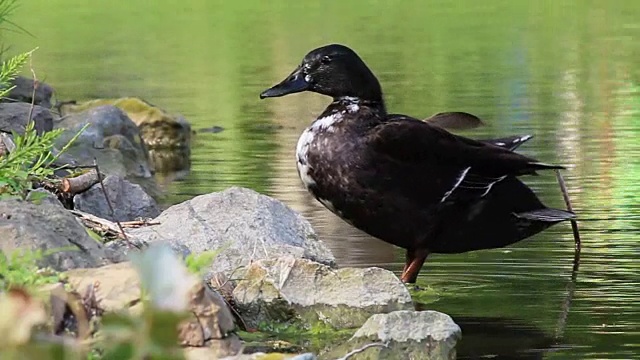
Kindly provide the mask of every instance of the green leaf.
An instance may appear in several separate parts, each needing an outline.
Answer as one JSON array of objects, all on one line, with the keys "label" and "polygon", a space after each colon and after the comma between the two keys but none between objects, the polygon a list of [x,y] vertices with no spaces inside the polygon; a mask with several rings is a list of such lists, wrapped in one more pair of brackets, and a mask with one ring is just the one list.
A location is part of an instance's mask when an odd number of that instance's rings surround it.
[{"label": "green leaf", "polygon": [[26,180],[28,177],[28,172],[23,170],[16,170],[14,173],[14,178],[21,180]]},{"label": "green leaf", "polygon": [[86,231],[89,236],[95,240],[100,243],[103,243],[104,241],[102,237],[97,233],[91,229],[87,228],[85,228]]}]

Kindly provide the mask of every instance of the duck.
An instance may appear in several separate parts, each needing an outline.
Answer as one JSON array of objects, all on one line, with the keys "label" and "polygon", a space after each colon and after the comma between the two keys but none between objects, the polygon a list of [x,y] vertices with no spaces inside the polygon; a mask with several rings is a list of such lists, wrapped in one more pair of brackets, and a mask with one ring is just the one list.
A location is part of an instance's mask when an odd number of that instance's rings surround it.
[{"label": "duck", "polygon": [[279,97],[302,92],[311,92],[330,97],[332,101],[326,108],[300,135],[295,152],[297,171],[304,187],[327,209],[352,226],[376,238],[406,250],[405,263],[400,278],[404,283],[415,283],[428,256],[432,254],[453,254],[504,247],[530,237],[557,223],[575,218],[574,212],[547,207],[519,177],[537,175],[539,171],[564,169],[563,166],[545,163],[513,151],[532,136],[511,136],[498,139],[476,140],[447,131],[446,124],[466,122],[476,116],[461,112],[440,113],[425,121],[407,115],[388,113],[379,80],[355,51],[345,45],[331,44],[314,49],[305,55],[301,63],[281,82],[260,93],[260,99]]}]

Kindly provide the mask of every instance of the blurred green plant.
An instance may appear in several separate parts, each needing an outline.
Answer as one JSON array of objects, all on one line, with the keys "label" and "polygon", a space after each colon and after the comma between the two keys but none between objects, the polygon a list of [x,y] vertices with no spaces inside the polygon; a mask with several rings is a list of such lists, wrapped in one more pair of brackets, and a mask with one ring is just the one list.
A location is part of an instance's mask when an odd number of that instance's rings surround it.
[{"label": "blurred green plant", "polygon": [[5,290],[16,287],[29,288],[55,282],[59,280],[59,273],[52,269],[48,268],[39,268],[38,261],[53,252],[51,251],[34,250],[36,251],[15,251],[9,254],[0,251],[0,289]]},{"label": "blurred green plant", "polygon": [[223,251],[225,247],[224,246],[214,251],[205,251],[201,253],[192,253],[186,256],[184,260],[185,264],[187,268],[191,273],[199,275],[203,275],[211,265],[217,256]]}]

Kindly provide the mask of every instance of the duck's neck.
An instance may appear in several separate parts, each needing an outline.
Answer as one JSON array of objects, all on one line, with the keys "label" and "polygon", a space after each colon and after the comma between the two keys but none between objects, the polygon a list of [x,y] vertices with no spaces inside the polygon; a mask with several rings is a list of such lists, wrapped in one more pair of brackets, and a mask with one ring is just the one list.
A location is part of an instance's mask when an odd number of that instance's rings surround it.
[{"label": "duck's neck", "polygon": [[341,104],[347,106],[352,105],[363,106],[380,111],[381,113],[386,114],[386,107],[384,101],[380,95],[380,98],[375,100],[357,97],[351,96],[343,96],[339,97],[334,97],[333,101],[334,104]]}]

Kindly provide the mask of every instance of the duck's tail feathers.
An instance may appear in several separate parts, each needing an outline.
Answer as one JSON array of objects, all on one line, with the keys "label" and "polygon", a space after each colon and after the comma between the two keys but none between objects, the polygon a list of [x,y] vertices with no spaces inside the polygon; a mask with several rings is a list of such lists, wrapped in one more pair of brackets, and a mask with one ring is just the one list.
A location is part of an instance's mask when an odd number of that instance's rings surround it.
[{"label": "duck's tail feathers", "polygon": [[514,214],[516,217],[533,221],[537,221],[553,223],[574,219],[577,216],[572,212],[562,210],[550,208],[545,208],[524,212]]},{"label": "duck's tail feathers", "polygon": [[487,139],[482,141],[496,146],[508,149],[512,151],[516,150],[519,146],[523,144],[534,137],[531,135],[518,135],[516,136],[511,136],[502,138],[494,139]]},{"label": "duck's tail feathers", "polygon": [[550,164],[539,162],[531,162],[528,164],[532,169],[536,170],[540,170],[559,169],[566,169],[565,167],[560,165]]}]

